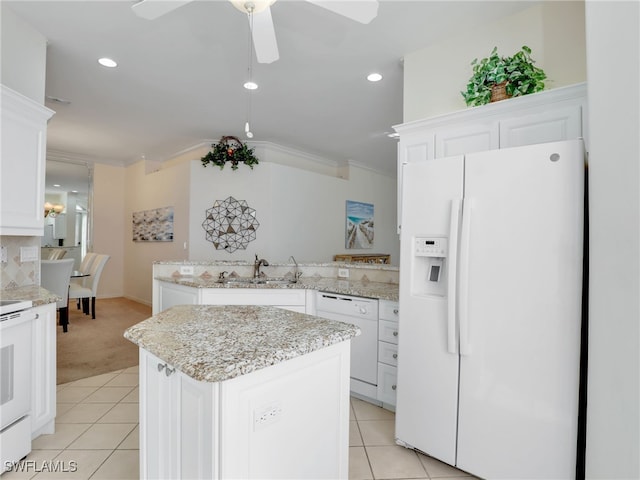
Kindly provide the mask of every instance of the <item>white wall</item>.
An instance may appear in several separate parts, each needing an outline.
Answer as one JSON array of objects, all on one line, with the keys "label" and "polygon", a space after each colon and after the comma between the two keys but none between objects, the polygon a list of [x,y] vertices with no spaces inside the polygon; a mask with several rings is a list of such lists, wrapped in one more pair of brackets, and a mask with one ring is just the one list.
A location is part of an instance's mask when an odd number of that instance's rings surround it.
[{"label": "white wall", "polygon": [[39,103],[44,105],[45,93],[46,46],[46,38],[26,23],[1,1],[0,4],[0,30],[1,34],[0,49],[1,66],[0,71],[0,83],[7,86]]},{"label": "white wall", "polygon": [[[261,162],[252,170],[242,164],[235,172],[228,166],[222,170],[214,166],[203,167],[200,160],[209,148],[195,150],[163,164],[159,171],[146,175],[143,161],[127,168],[112,167],[123,174],[124,202],[122,224],[102,233],[109,244],[124,243],[123,290],[125,296],[144,303],[151,303],[152,262],[166,260],[233,260],[252,261],[255,254],[272,262],[285,261],[293,254],[298,261],[332,261],[334,253],[345,253],[345,200],[355,200],[374,204],[375,230],[374,248],[350,252],[391,253],[393,265],[399,263],[399,240],[395,231],[396,217],[396,179],[354,166],[349,167],[349,180],[264,160],[264,156],[277,160],[282,153],[268,144],[258,151]],[[204,223],[206,210],[212,207],[215,200],[223,200],[230,196],[245,201],[256,210],[256,217],[260,225],[256,232],[256,240],[248,244],[247,249],[230,253],[216,249],[205,237]],[[132,242],[132,212],[165,206],[174,206],[174,242]],[[103,198],[94,205],[94,212],[102,212],[109,199]],[[103,178],[101,182],[111,182],[117,195],[117,178]],[[105,172],[96,170],[95,177],[104,177]],[[287,164],[293,161],[287,152]]]},{"label": "white wall", "polygon": [[589,118],[590,126],[590,285],[589,368],[588,373],[586,477],[590,479],[640,479],[640,234],[640,118],[640,63],[640,4],[636,2],[612,2],[588,1],[586,8]]},{"label": "white wall", "polygon": [[[150,304],[152,288],[152,266],[154,261],[167,260],[183,260],[188,258],[188,252],[183,245],[189,241],[189,200],[191,188],[189,163],[176,162],[169,167],[149,174],[145,173],[145,162],[139,162],[126,169],[126,199],[123,217],[124,224],[123,229],[125,269],[125,275],[123,279],[124,291],[126,296],[140,302]],[[132,212],[154,209],[169,206],[174,207],[174,240],[170,242],[133,242],[132,237]]]},{"label": "white wall", "polygon": [[451,32],[450,37],[419,51],[405,54],[404,104],[403,119],[407,122],[467,108],[460,91],[464,90],[472,73],[471,60],[487,57],[495,45],[501,55],[512,55],[525,44],[532,49],[532,57],[538,66],[544,69],[549,79],[546,88],[555,88],[585,81],[586,73],[584,30],[584,3],[580,1],[566,2],[547,2],[491,24],[483,24],[472,30]]},{"label": "white wall", "polygon": [[121,167],[102,164],[95,164],[94,172],[93,199],[92,209],[93,229],[92,243],[89,247],[89,251],[102,254],[109,254],[110,258],[104,268],[98,284],[98,298],[124,296],[123,279],[125,275],[124,246],[123,240],[125,219],[123,213],[125,209],[125,170]]},{"label": "white wall", "polygon": [[[395,228],[395,202],[396,188],[395,179],[356,167],[350,167],[349,180],[334,177],[280,164],[262,162],[252,170],[242,165],[236,172],[227,167],[223,170],[202,166],[198,160],[191,163],[192,173],[190,219],[190,260],[252,260],[255,254],[270,261],[285,261],[293,254],[298,261],[332,261],[334,254],[348,252],[345,248],[345,217],[346,199],[374,204],[375,236],[373,249],[359,250],[349,250],[353,253],[387,253],[392,255],[392,263],[398,266],[399,244]],[[206,210],[212,207],[215,200],[223,200],[230,196],[245,201],[256,210],[256,217],[260,225],[256,233],[256,240],[248,244],[247,249],[229,253],[223,250],[217,250],[205,238],[205,231],[202,226]]]}]

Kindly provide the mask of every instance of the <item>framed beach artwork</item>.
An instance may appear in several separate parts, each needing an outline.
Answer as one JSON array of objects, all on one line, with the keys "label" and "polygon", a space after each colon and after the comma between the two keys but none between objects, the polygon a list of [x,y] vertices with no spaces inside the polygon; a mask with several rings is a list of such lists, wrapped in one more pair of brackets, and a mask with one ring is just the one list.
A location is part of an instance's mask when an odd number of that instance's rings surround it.
[{"label": "framed beach artwork", "polygon": [[367,249],[373,247],[374,237],[374,205],[372,204],[348,200],[346,202],[346,220],[345,247],[348,249]]},{"label": "framed beach artwork", "polygon": [[163,207],[155,209],[133,212],[133,241],[140,242],[173,242],[173,237],[174,207]]}]

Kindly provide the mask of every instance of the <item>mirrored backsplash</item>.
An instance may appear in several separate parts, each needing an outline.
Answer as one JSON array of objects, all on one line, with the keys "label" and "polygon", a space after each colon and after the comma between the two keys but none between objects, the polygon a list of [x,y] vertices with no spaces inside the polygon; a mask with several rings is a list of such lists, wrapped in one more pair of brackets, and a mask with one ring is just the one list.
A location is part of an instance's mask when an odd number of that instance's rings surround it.
[{"label": "mirrored backsplash", "polygon": [[[1,273],[0,284],[0,290],[15,288],[24,286],[39,285],[39,269],[40,247],[41,240],[40,237],[4,236],[0,236],[0,245],[4,251],[6,248],[7,257],[7,261],[0,262],[0,269]],[[37,261],[31,261],[21,262],[20,260],[22,247],[32,247],[36,249],[38,257]]]}]

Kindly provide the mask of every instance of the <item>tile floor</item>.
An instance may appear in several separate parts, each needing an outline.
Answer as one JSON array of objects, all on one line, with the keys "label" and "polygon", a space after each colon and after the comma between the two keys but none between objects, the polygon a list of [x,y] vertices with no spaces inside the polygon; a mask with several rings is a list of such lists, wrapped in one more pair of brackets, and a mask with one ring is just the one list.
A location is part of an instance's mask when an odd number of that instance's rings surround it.
[{"label": "tile floor", "polygon": [[[2,475],[1,480],[24,479],[139,479],[138,420],[138,366],[57,386],[57,413],[55,434],[39,436],[33,443],[33,450],[22,464],[24,471],[8,471]],[[473,480],[471,476],[431,458],[395,445],[394,438],[394,413],[355,398],[351,398],[349,480],[381,479],[433,479],[437,478]]]}]

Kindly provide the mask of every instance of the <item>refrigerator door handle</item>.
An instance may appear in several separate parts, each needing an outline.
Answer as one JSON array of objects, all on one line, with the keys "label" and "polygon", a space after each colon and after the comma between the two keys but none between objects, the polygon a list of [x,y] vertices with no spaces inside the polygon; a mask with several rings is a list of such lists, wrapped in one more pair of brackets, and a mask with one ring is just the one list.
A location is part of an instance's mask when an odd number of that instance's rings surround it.
[{"label": "refrigerator door handle", "polygon": [[471,219],[474,200],[471,198],[465,198],[463,202],[462,215],[462,223],[460,239],[460,272],[458,298],[458,310],[460,329],[460,355],[471,355],[471,349],[469,339],[468,297],[469,277],[469,256]]},{"label": "refrigerator door handle", "polygon": [[449,235],[448,267],[447,272],[447,348],[449,353],[453,354],[457,354],[456,322],[456,309],[457,255],[458,237],[460,209],[461,199],[452,199],[451,204]]}]

